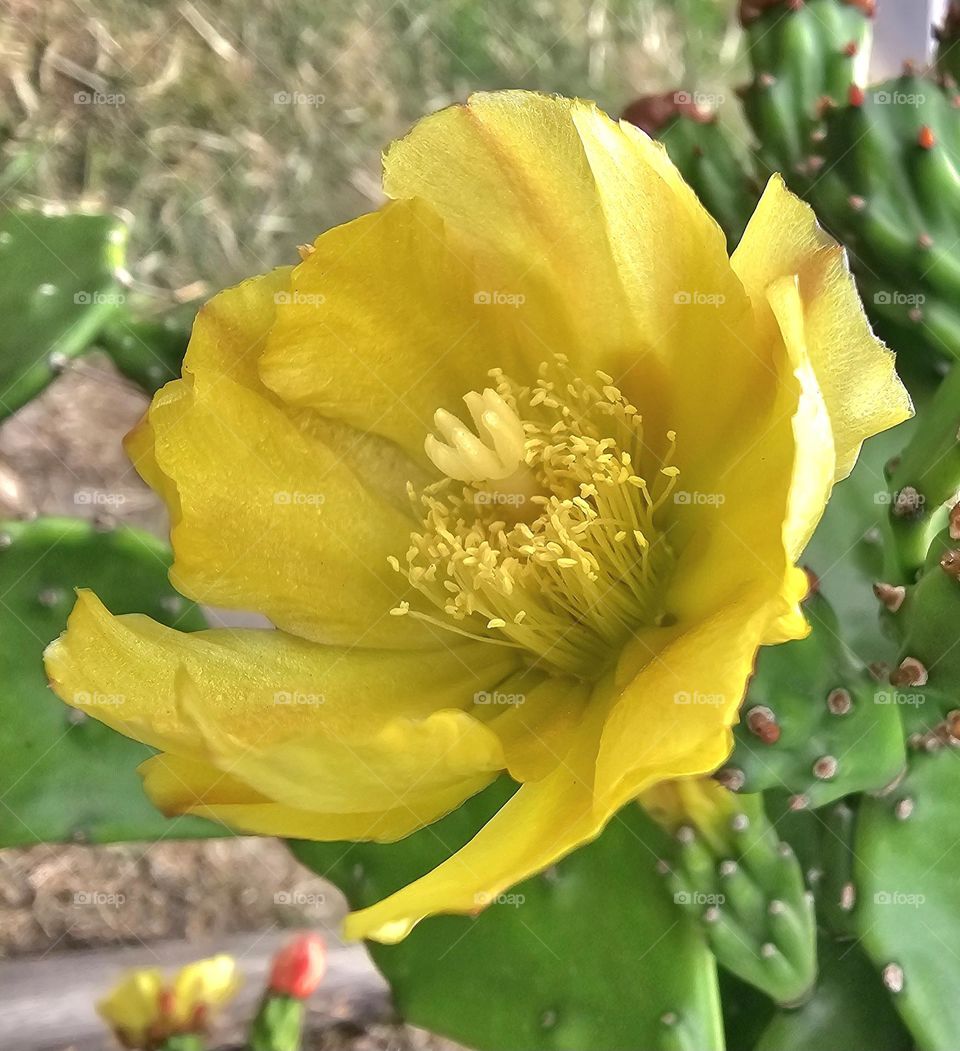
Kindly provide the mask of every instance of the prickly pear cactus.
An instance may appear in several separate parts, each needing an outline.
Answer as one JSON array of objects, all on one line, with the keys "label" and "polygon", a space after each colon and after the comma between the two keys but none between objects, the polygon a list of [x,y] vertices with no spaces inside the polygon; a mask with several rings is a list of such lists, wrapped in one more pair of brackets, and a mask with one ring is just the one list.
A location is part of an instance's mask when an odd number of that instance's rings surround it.
[{"label": "prickly pear cactus", "polygon": [[886,996],[881,980],[857,946],[851,943],[843,944],[827,940],[820,945],[821,981],[812,997],[797,1009],[779,1012],[769,1023],[755,1047],[755,1051],[810,1051],[823,1048],[842,1048],[846,1051],[910,1051],[914,1043]]},{"label": "prickly pear cactus", "polygon": [[887,797],[865,800],[858,822],[856,842],[857,933],[899,1010],[922,1047],[947,1048],[955,1046],[960,1024],[960,1005],[952,992],[960,978],[960,963],[952,950],[960,925],[960,848],[951,832],[955,802],[960,791],[960,767],[948,747],[931,754],[916,754],[908,775]]},{"label": "prickly pear cactus", "polygon": [[700,921],[709,945],[720,963],[737,976],[766,993],[777,1004],[803,1003],[813,989],[816,978],[816,926],[812,893],[807,888],[796,856],[790,844],[780,839],[766,818],[761,797],[746,795],[735,799],[725,790],[715,787],[713,791],[729,799],[704,822],[694,814],[674,831],[675,845],[661,867],[676,903]]},{"label": "prickly pear cactus", "polygon": [[885,687],[849,653],[842,640],[838,620],[822,597],[814,594],[804,608],[813,629],[808,638],[788,645],[768,648],[759,655],[756,673],[749,687],[740,725],[736,729],[736,746],[728,764],[718,775],[729,786],[749,792],[773,788],[788,790],[794,808],[819,807],[854,792],[879,790],[903,772],[905,755],[899,706],[886,702]]},{"label": "prickly pear cactus", "polygon": [[116,313],[125,299],[118,275],[125,259],[126,227],[113,216],[79,214],[57,215],[10,210],[0,214],[0,314],[5,319],[0,331],[0,419],[14,412],[46,386],[69,359],[86,350],[112,314]]},{"label": "prickly pear cactus", "polygon": [[182,362],[189,338],[192,319],[197,308],[186,307],[153,319],[143,319],[126,310],[111,318],[98,338],[98,345],[109,354],[119,370],[145,390],[152,393],[169,381],[180,376]]},{"label": "prickly pear cactus", "polygon": [[753,76],[740,92],[745,116],[757,136],[757,159],[763,174],[779,172],[802,191],[814,184],[820,167],[811,161],[823,114],[828,108],[845,100],[850,86],[862,79],[869,57],[867,52],[873,3],[862,0],[809,0],[799,3],[764,0],[743,0],[740,9]]},{"label": "prickly pear cactus", "polygon": [[[43,518],[31,522],[1,521],[0,530],[0,744],[0,847],[49,841],[98,842],[145,839],[172,834],[179,838],[222,833],[218,826],[193,818],[169,820],[161,816],[144,796],[135,767],[152,753],[149,749],[62,705],[48,689],[41,658],[45,645],[64,629],[77,586],[92,587],[115,612],[143,612],[163,623],[187,630],[205,627],[201,613],[173,591],[166,578],[171,555],[164,544],[131,527],[102,530],[92,524],[74,519]],[[103,697],[103,704],[123,704],[123,697]]]}]

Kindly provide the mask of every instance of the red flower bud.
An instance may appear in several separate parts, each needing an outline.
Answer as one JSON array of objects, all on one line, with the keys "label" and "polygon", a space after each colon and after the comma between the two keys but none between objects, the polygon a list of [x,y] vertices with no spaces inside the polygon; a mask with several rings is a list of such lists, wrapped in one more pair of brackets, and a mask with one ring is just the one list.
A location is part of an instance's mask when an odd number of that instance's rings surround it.
[{"label": "red flower bud", "polygon": [[283,948],[274,959],[269,984],[270,990],[300,999],[307,999],[320,984],[326,972],[327,960],[327,952],[325,943],[319,935],[311,933],[299,936]]}]

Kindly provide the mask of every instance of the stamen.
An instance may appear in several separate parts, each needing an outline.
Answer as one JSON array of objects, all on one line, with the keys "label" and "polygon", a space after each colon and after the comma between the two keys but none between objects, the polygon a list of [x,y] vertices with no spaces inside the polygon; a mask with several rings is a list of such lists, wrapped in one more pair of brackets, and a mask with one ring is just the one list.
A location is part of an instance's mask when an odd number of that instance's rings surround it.
[{"label": "stamen", "polygon": [[438,409],[434,421],[445,442],[430,434],[424,443],[428,455],[445,477],[418,494],[410,489],[423,528],[412,534],[405,567],[394,557],[389,562],[438,610],[439,616],[415,610],[403,603],[393,613],[414,616],[469,637],[527,650],[533,664],[561,673],[593,677],[613,660],[625,641],[641,628],[662,622],[664,583],[674,561],[659,514],[676,483],[678,469],[671,464],[677,434],[668,431],[664,456],[656,458],[645,444],[641,417],[606,373],[598,373],[599,387],[575,376],[559,354],[554,362],[542,365],[533,387],[520,387],[496,369],[490,374],[496,387],[464,396],[477,434],[450,413]]}]

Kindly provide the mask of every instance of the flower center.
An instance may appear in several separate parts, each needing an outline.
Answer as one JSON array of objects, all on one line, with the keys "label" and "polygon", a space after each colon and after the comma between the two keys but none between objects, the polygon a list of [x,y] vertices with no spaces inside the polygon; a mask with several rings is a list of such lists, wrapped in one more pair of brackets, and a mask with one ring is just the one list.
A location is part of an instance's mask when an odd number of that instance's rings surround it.
[{"label": "flower center", "polygon": [[426,437],[425,452],[445,477],[418,493],[409,487],[422,528],[412,534],[405,567],[394,557],[390,562],[446,618],[415,610],[403,602],[392,613],[419,617],[470,637],[527,650],[535,667],[591,679],[602,673],[637,629],[662,622],[665,581],[674,561],[659,514],[675,483],[678,469],[670,464],[677,436],[668,431],[666,452],[656,457],[645,444],[641,417],[606,374],[597,372],[598,385],[572,375],[564,357],[558,355],[554,362],[541,365],[536,383],[522,388],[496,369],[489,373],[496,386],[464,396],[476,432],[448,412],[438,409],[434,421],[443,440],[432,434]]}]

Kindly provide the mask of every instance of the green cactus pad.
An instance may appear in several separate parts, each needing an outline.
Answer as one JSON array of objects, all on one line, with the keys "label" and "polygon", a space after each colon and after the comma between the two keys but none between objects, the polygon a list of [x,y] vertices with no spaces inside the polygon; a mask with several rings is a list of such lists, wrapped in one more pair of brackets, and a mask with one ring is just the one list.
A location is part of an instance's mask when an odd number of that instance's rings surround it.
[{"label": "green cactus pad", "polygon": [[797,1009],[779,1012],[771,1021],[755,1047],[755,1051],[819,1051],[823,1049],[841,1049],[845,1051],[909,1051],[913,1046],[911,1037],[897,1016],[876,973],[858,948],[852,943],[840,944],[827,940],[820,947],[821,972],[815,992],[809,1000]]},{"label": "green cactus pad", "polygon": [[[376,962],[388,979],[405,1020],[484,1051],[584,1051],[661,1051],[722,1051],[723,1041],[714,962],[693,922],[677,910],[654,866],[667,844],[665,834],[636,806],[626,807],[597,839],[543,873],[512,888],[474,918],[443,916],[423,920],[398,946],[370,945]],[[431,827],[393,845],[293,843],[297,858],[341,887],[354,907],[366,906],[423,874],[463,843],[506,800],[510,786],[500,782]]]},{"label": "green cactus pad", "polygon": [[732,138],[717,120],[702,122],[692,119],[681,112],[662,129],[658,136],[665,146],[671,159],[711,214],[725,231],[731,251],[736,247],[759,199],[759,187],[750,170],[750,157],[735,149]]},{"label": "green cactus pad", "polygon": [[142,612],[161,622],[189,631],[205,626],[199,611],[173,591],[166,578],[171,555],[163,543],[137,530],[124,527],[105,532],[81,520],[48,518],[30,522],[0,521],[0,719],[0,847],[51,841],[99,842],[224,834],[219,826],[194,818],[168,820],[152,807],[142,790],[136,768],[152,751],[64,705],[49,689],[43,672],[42,651],[64,628],[78,585],[93,588],[115,613]]},{"label": "green cactus pad", "polygon": [[889,483],[885,475],[885,465],[901,451],[914,425],[909,422],[865,441],[853,473],[835,487],[822,520],[803,555],[803,562],[817,578],[820,592],[828,601],[842,629],[843,641],[856,659],[863,665],[894,661],[898,642],[882,620],[880,607],[874,598],[873,585],[884,578],[884,532],[890,509]]},{"label": "green cactus pad", "polygon": [[866,304],[882,335],[889,335],[899,348],[920,347],[927,353],[950,358],[960,357],[960,271],[954,250],[960,235],[960,174],[960,122],[957,118],[956,88],[908,73],[894,80],[867,88],[855,102],[827,113],[822,140],[817,145],[817,167],[822,173],[810,190],[810,199],[827,228],[850,249]]},{"label": "green cactus pad", "polygon": [[812,629],[808,638],[762,649],[758,657],[756,673],[748,689],[741,722],[735,729],[735,750],[720,776],[728,784],[749,793],[768,789],[787,789],[798,808],[821,807],[851,792],[879,790],[902,772],[905,762],[903,732],[898,705],[889,701],[876,680],[851,656],[841,640],[837,618],[823,597],[815,594],[804,607]]},{"label": "green cactus pad", "polygon": [[910,440],[891,466],[889,481],[890,498],[889,521],[892,541],[887,562],[888,581],[909,586],[913,583],[928,557],[928,551],[935,534],[947,524],[947,514],[960,485],[960,366],[953,368],[913,423]]},{"label": "green cactus pad", "polygon": [[720,963],[738,977],[763,991],[778,1003],[795,1003],[806,997],[816,979],[816,928],[812,894],[807,890],[799,862],[789,843],[782,842],[765,816],[761,796],[739,796],[740,807],[723,827],[690,825],[679,828],[664,873],[675,902],[701,922],[709,945]]},{"label": "green cactus pad", "polygon": [[189,340],[192,320],[197,308],[190,306],[171,312],[159,320],[140,319],[125,311],[111,318],[98,340],[99,345],[108,353],[121,372],[151,394],[169,381],[180,376],[183,357]]},{"label": "green cactus pad", "polygon": [[960,845],[955,834],[957,801],[960,796],[960,764],[952,749],[929,755],[919,754],[913,758],[908,776],[888,796],[863,800],[856,837],[857,925],[862,944],[892,995],[895,1004],[922,1051],[953,1051],[960,1031],[960,1000],[955,993],[960,983],[960,958],[955,948],[960,940]]},{"label": "green cactus pad", "polygon": [[0,331],[0,420],[30,400],[53,379],[62,363],[87,349],[108,318],[118,310],[124,299],[116,276],[125,259],[126,227],[114,216],[81,214],[51,215],[30,212],[8,211],[0,215],[0,269],[5,277],[0,285],[0,315],[5,320]]}]

